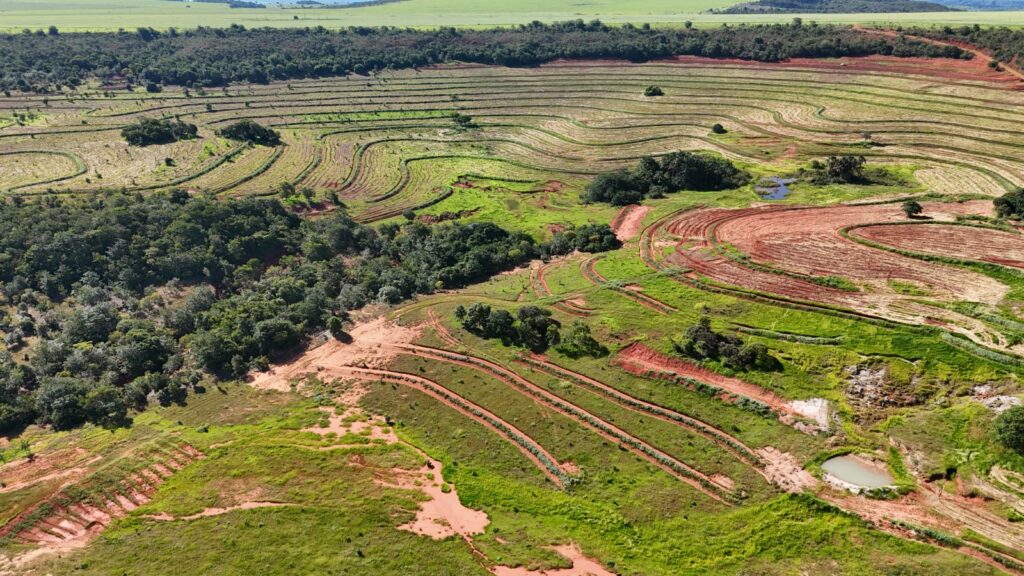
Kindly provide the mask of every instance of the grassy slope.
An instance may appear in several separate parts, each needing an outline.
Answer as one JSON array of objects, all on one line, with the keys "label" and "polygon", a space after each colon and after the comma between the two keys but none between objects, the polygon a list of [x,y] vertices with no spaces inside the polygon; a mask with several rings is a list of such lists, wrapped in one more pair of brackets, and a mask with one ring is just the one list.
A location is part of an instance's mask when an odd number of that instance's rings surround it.
[{"label": "grassy slope", "polygon": [[[221,4],[189,3],[159,0],[9,0],[0,4],[0,31],[16,32],[26,27],[35,29],[55,25],[64,30],[113,30],[148,26],[160,29],[170,27],[225,26],[235,23],[247,26],[300,27],[320,25],[333,28],[355,25],[436,26],[445,25],[468,26],[488,26],[524,23],[534,20],[553,21],[579,18],[588,19],[598,18],[611,23],[634,22],[677,24],[690,20],[699,25],[716,25],[723,22],[787,22],[796,15],[724,15],[703,13],[710,9],[727,7],[735,3],[730,0],[688,0],[681,2],[666,0],[642,0],[627,2],[597,0],[581,3],[570,0],[513,0],[497,4],[473,2],[466,0],[413,0],[381,6],[352,9],[302,9],[271,7],[264,9],[231,9]],[[805,20],[848,23],[965,24],[1024,25],[1024,11],[1006,12],[958,12],[915,14],[804,14]]]}]

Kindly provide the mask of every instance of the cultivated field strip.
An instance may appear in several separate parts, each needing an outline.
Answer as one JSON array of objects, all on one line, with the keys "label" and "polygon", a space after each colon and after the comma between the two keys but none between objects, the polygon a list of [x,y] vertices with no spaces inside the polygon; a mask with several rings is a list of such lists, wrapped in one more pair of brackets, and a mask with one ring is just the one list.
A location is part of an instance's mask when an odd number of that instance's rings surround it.
[{"label": "cultivated field strip", "polygon": [[[95,92],[59,97],[0,98],[0,108],[37,107],[44,121],[0,127],[0,154],[68,154],[82,161],[71,170],[60,161],[41,166],[0,170],[0,189],[22,194],[90,192],[113,188],[156,190],[177,187],[222,194],[271,194],[284,182],[322,192],[337,191],[360,221],[380,220],[460,194],[450,186],[474,164],[478,175],[538,181],[586,176],[678,149],[711,149],[736,160],[785,164],[841,152],[863,153],[878,161],[890,160],[924,167],[922,183],[940,193],[972,192],[992,195],[1023,182],[1024,96],[1006,89],[1005,78],[952,62],[948,66],[877,59],[849,62],[847,68],[808,61],[779,65],[750,65],[701,59],[634,65],[607,63],[561,63],[529,70],[469,66],[397,73],[376,77],[337,78],[268,85],[240,86],[186,96],[182,92],[104,96]],[[179,117],[200,125],[201,140],[127,151],[118,138],[119,128],[142,116]],[[235,149],[213,136],[213,131],[239,118],[249,118],[285,130],[285,144],[276,151]],[[455,112],[471,116],[476,127],[458,128],[450,119]],[[644,86],[659,84],[667,93],[661,98],[644,98]],[[712,123],[724,124],[731,134],[722,138],[709,133]],[[876,144],[864,148],[866,137]]]},{"label": "cultivated field strip", "polygon": [[677,478],[716,500],[725,503],[736,503],[736,497],[731,486],[698,470],[629,433],[589,411],[535,384],[517,373],[489,360],[470,355],[417,345],[398,345],[397,347],[410,354],[433,360],[464,366],[498,379],[520,393],[576,421],[610,441],[618,443],[626,449],[655,464]]}]

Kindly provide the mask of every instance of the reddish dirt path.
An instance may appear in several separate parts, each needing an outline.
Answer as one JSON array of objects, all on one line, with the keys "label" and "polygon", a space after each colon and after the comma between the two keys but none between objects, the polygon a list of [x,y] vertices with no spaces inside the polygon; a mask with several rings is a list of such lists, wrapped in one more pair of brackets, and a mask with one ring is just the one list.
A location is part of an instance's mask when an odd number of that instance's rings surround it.
[{"label": "reddish dirt path", "polygon": [[717,501],[728,504],[724,497],[730,493],[731,489],[722,485],[703,473],[591,413],[538,386],[514,372],[486,359],[418,345],[402,345],[397,347],[419,357],[460,365],[476,370],[505,383],[514,389],[522,391],[530,399],[546,405],[590,429],[611,442],[617,443],[630,451],[656,465],[677,478]]},{"label": "reddish dirt path", "polygon": [[[540,458],[520,443],[512,439],[513,435],[519,435],[549,462],[556,466],[558,461],[537,442],[516,427],[487,410],[432,380],[401,372],[377,369],[365,369],[342,366],[329,368],[331,375],[356,377],[364,379],[381,380],[409,387],[427,395],[491,430],[500,436],[505,437],[557,486],[563,487],[562,478],[552,472]],[[495,422],[505,427],[506,431],[501,430]]]},{"label": "reddish dirt path", "polygon": [[777,412],[795,417],[799,416],[783,398],[759,386],[734,378],[721,375],[689,362],[662,354],[640,343],[635,343],[622,350],[612,359],[612,363],[634,373],[642,373],[650,371],[668,372],[683,377],[713,385],[729,393],[752,399],[767,405]]},{"label": "reddish dirt path", "polygon": [[585,277],[593,283],[599,285],[604,285],[616,292],[644,306],[662,314],[668,314],[679,310],[661,301],[640,292],[636,286],[628,286],[622,287],[610,284],[596,269],[596,263],[599,258],[595,256],[587,259],[581,262],[581,271]]},{"label": "reddish dirt path", "polygon": [[625,242],[637,236],[643,228],[644,219],[651,209],[649,206],[635,205],[623,207],[612,221],[611,226],[617,237],[621,242]]},{"label": "reddish dirt path", "polygon": [[534,354],[527,357],[523,364],[562,378],[584,382],[587,387],[597,390],[599,394],[614,401],[624,408],[637,413],[658,418],[671,424],[683,427],[715,443],[761,473],[764,464],[754,450],[735,437],[716,427],[699,419],[659,405],[645,401],[590,377],[560,366],[551,362],[541,355]]},{"label": "reddish dirt path", "polygon": [[[547,269],[551,266],[565,259],[560,259],[544,263],[531,269],[531,283],[537,296],[544,298],[552,297],[554,294],[548,285],[545,276]],[[586,317],[593,314],[593,309],[587,308],[578,304],[572,299],[555,301],[551,306],[567,314],[580,317]]]},{"label": "reddish dirt path", "polygon": [[571,561],[571,568],[547,570],[530,570],[520,567],[513,568],[505,566],[495,566],[491,572],[496,576],[616,576],[616,574],[608,570],[598,562],[585,556],[577,545],[571,544],[552,547],[555,552]]},{"label": "reddish dirt path", "polygon": [[[901,34],[906,38],[934,45],[955,47],[968,52],[972,54],[975,59],[987,68],[989,64],[993,59],[991,55],[977,47],[963,42],[950,42],[927,37],[913,35]],[[854,24],[853,28],[864,33],[878,35],[894,38],[902,35],[893,30],[866,28],[859,24]],[[1006,63],[1000,63],[1003,71],[1015,77],[1019,80],[1024,80],[1024,74],[1013,66]],[[999,72],[994,69],[993,72]]]},{"label": "reddish dirt path", "polygon": [[429,324],[439,338],[447,344],[456,348],[462,348],[462,343],[450,333],[440,320],[436,315],[434,309],[429,309],[428,314]]}]

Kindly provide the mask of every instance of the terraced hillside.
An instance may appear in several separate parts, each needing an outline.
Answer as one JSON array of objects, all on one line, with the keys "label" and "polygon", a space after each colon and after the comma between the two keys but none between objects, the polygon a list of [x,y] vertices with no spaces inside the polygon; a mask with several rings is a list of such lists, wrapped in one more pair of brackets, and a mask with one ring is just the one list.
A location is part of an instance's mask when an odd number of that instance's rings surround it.
[{"label": "terraced hillside", "polygon": [[[308,219],[344,209],[363,223],[490,221],[543,238],[592,222],[613,224],[622,248],[550,258],[465,289],[444,291],[390,308],[375,304],[356,312],[343,338],[324,335],[288,362],[250,375],[248,383],[214,384],[182,405],[144,411],[130,430],[55,432],[34,427],[4,448],[0,573],[181,574],[177,561],[186,553],[201,573],[341,573],[518,574],[1024,574],[1024,458],[992,440],[993,407],[1017,401],[1024,358],[1024,243],[1018,223],[993,218],[992,199],[1024,185],[1024,94],[1016,77],[975,62],[871,57],[764,65],[701,58],[637,65],[615,62],[561,63],[530,69],[459,66],[383,75],[228,88],[204,94],[83,91],[66,96],[0,98],[0,118],[31,110],[38,120],[0,127],[0,186],[6,196],[51,201],[121,189],[147,194],[183,187],[195,195],[277,197]],[[753,176],[744,187],[717,192],[676,191],[627,207],[580,203],[580,195],[594,176],[679,150],[708,151],[728,158]],[[581,355],[562,345],[533,350],[479,334],[458,318],[476,303],[511,312],[533,305],[552,312],[565,340],[574,322],[585,323],[605,351]],[[685,336],[700,322],[763,348],[778,365],[750,369],[683,354]],[[174,117],[198,125],[201,138],[139,148],[122,141],[120,128],[142,117]],[[854,493],[820,466],[831,457],[853,453],[892,477],[886,489]],[[874,178],[852,183],[814,183],[812,161],[848,154],[864,156]],[[281,132],[282,146],[249,146],[222,138],[216,131],[244,117]],[[772,177],[790,180],[788,197],[765,201],[758,191]],[[924,217],[909,219],[900,206],[910,196],[920,200]],[[660,86],[663,96],[643,96],[648,86]]]}]

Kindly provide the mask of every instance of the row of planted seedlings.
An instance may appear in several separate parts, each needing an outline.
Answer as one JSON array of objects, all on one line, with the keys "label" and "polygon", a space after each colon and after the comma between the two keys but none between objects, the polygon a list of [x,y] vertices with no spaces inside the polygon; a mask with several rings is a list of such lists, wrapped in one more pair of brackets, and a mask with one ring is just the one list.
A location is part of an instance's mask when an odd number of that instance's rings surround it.
[{"label": "row of planted seedlings", "polygon": [[371,373],[383,380],[402,384],[406,383],[423,388],[455,406],[460,410],[486,422],[499,431],[509,439],[526,450],[536,458],[550,474],[554,476],[563,487],[568,488],[578,483],[578,478],[565,472],[549,454],[531,439],[512,427],[504,421],[437,383],[423,378],[401,373],[393,373],[385,374]]},{"label": "row of planted seedlings", "polygon": [[599,386],[575,373],[549,363],[541,362],[527,355],[520,355],[517,359],[521,362],[557,377],[565,379],[618,402],[630,408],[639,410],[678,423],[711,439],[716,443],[724,446],[745,462],[760,469],[765,467],[764,461],[747,446],[737,439],[717,428],[695,418],[662,406],[641,400],[606,385]]},{"label": "row of planted seedlings", "polygon": [[454,362],[470,364],[486,371],[521,390],[530,396],[547,404],[573,417],[599,432],[644,455],[676,474],[698,485],[709,496],[729,504],[738,504],[743,497],[733,491],[729,491],[709,480],[706,476],[696,470],[640,440],[612,426],[588,412],[553,395],[542,393],[539,388],[528,386],[518,381],[518,375],[509,375],[490,363],[475,357],[458,354],[444,350],[429,348],[431,353]]}]

